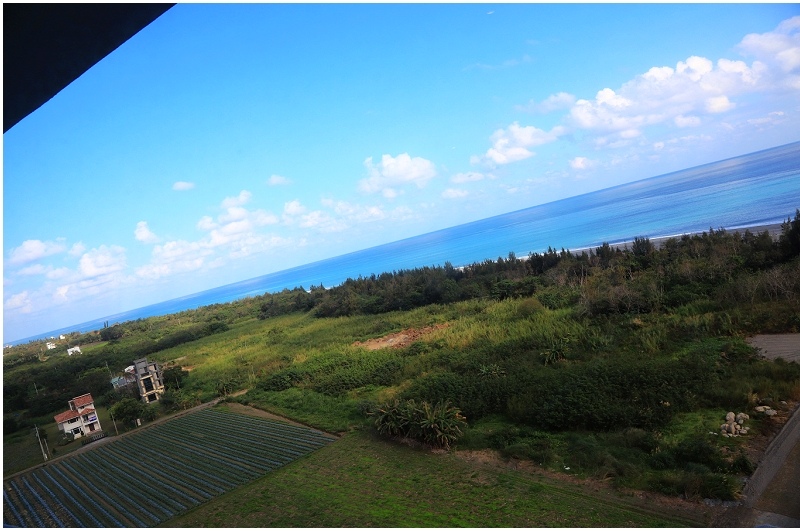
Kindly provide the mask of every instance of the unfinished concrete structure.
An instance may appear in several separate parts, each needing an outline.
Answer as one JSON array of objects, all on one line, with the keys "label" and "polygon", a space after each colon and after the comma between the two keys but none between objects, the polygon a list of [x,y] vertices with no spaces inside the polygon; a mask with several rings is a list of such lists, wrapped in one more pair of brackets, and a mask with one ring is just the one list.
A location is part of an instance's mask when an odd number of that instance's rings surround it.
[{"label": "unfinished concrete structure", "polygon": [[148,403],[157,401],[164,392],[163,375],[162,371],[157,362],[150,362],[145,358],[134,360],[134,372],[139,394],[143,402]]}]

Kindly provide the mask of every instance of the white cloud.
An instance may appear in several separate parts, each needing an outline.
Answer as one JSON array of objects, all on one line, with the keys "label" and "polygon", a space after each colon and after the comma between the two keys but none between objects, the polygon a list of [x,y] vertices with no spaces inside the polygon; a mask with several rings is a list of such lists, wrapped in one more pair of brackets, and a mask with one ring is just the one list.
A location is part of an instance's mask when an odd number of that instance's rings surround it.
[{"label": "white cloud", "polygon": [[458,173],[452,176],[450,180],[452,183],[459,184],[470,182],[474,182],[483,180],[486,176],[482,173],[476,172],[468,172],[464,173]]},{"label": "white cloud", "polygon": [[222,208],[228,208],[239,207],[249,202],[253,195],[248,190],[242,190],[238,196],[225,198],[222,202]]},{"label": "white cloud", "polygon": [[449,188],[442,192],[441,196],[446,199],[453,199],[462,198],[468,196],[469,192],[465,190]]},{"label": "white cloud", "polygon": [[70,256],[77,257],[82,255],[86,251],[86,246],[81,242],[77,242],[71,247],[68,253]]},{"label": "white cloud", "polygon": [[83,278],[92,278],[111,274],[124,270],[127,266],[126,262],[125,249],[119,246],[113,245],[110,246],[102,245],[100,247],[90,250],[81,257],[79,263],[79,270]]},{"label": "white cloud", "polygon": [[134,233],[136,240],[140,241],[144,243],[156,243],[160,239],[150,230],[146,221],[138,222]]},{"label": "white cloud", "polygon": [[26,240],[18,247],[11,249],[8,263],[12,265],[20,265],[44,258],[49,256],[63,252],[67,249],[63,242],[59,241]]},{"label": "white cloud", "polygon": [[273,186],[286,185],[292,183],[289,179],[281,175],[273,174],[268,180],[268,185]]},{"label": "white cloud", "polygon": [[381,192],[384,197],[392,199],[401,193],[397,188],[413,184],[422,189],[428,182],[437,175],[435,165],[429,160],[419,157],[412,158],[408,153],[402,153],[396,157],[387,154],[383,155],[380,162],[375,164],[371,156],[366,159],[363,164],[367,169],[369,177],[359,181],[359,189],[363,192],[371,194]]},{"label": "white cloud", "polygon": [[50,269],[40,264],[35,264],[30,266],[23,268],[18,271],[18,274],[24,276],[30,276],[43,275]]},{"label": "white cloud", "polygon": [[784,117],[786,113],[782,111],[773,111],[775,112],[770,112],[767,116],[746,120],[751,125],[761,126],[765,125],[778,123],[782,122]]},{"label": "white cloud", "polygon": [[187,191],[193,189],[195,186],[195,184],[191,182],[181,181],[177,181],[172,185],[172,189],[176,191]]},{"label": "white cloud", "polygon": [[284,204],[284,216],[296,216],[301,215],[307,212],[307,208],[301,204],[298,200],[294,200]]},{"label": "white cloud", "polygon": [[569,161],[569,164],[572,169],[579,170],[584,170],[593,167],[596,163],[586,157],[578,156]]},{"label": "white cloud", "polygon": [[774,31],[761,34],[749,34],[744,37],[738,46],[739,50],[746,56],[753,56],[766,63],[775,65],[784,73],[792,72],[800,67],[800,16],[796,16],[789,19],[782,21]]},{"label": "white cloud", "polygon": [[[593,100],[581,99],[576,101],[570,110],[568,123],[579,129],[604,134],[618,135],[618,139],[625,139],[626,131],[641,131],[648,126],[671,123],[677,127],[695,127],[705,124],[706,120],[737,107],[736,99],[754,93],[764,95],[777,90],[800,90],[800,76],[797,71],[800,67],[800,17],[794,17],[783,22],[773,31],[762,34],[748,34],[737,47],[741,53],[756,59],[749,64],[744,61],[722,58],[715,62],[705,57],[691,56],[672,67],[666,66],[655,67],[625,83],[617,91],[607,87],[598,92]],[[617,145],[611,139],[606,139],[607,146]]]},{"label": "white cloud", "polygon": [[538,103],[533,100],[529,101],[529,103],[523,106],[517,106],[516,109],[522,111],[545,114],[556,111],[568,109],[575,103],[576,99],[574,95],[564,92],[559,92],[559,93],[551,95],[543,101]]},{"label": "white cloud", "polygon": [[28,291],[23,291],[7,298],[4,303],[4,311],[9,312],[30,313],[32,309],[31,299]]},{"label": "white cloud", "polygon": [[492,146],[482,158],[473,157],[472,162],[484,161],[492,165],[502,165],[526,159],[534,155],[528,148],[534,147],[553,142],[566,132],[566,129],[560,126],[555,127],[548,132],[532,126],[520,126],[518,122],[514,122],[508,128],[495,131],[491,137]]},{"label": "white cloud", "polygon": [[695,116],[688,116],[678,115],[674,118],[674,122],[677,127],[695,127],[700,125],[701,121],[699,117]]},{"label": "white cloud", "polygon": [[46,272],[46,277],[51,280],[57,280],[65,278],[69,276],[73,272],[69,268],[64,267],[60,268],[51,269]]},{"label": "white cloud", "polygon": [[720,113],[725,112],[733,108],[736,105],[729,101],[728,97],[724,95],[713,97],[707,99],[705,103],[705,109],[710,113]]},{"label": "white cloud", "polygon": [[212,230],[218,226],[214,221],[211,216],[203,216],[196,225],[197,228],[204,231],[208,231]]}]

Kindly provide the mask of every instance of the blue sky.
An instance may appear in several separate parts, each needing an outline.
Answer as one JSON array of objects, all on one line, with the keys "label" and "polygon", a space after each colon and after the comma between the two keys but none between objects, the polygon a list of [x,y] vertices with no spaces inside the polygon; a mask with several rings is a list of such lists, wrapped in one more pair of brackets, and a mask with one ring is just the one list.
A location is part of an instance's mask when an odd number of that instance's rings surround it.
[{"label": "blue sky", "polygon": [[178,4],[29,116],[3,135],[3,340],[13,340],[364,248],[487,217],[798,140],[800,128],[800,11],[796,4],[614,5],[592,4],[313,4]]}]

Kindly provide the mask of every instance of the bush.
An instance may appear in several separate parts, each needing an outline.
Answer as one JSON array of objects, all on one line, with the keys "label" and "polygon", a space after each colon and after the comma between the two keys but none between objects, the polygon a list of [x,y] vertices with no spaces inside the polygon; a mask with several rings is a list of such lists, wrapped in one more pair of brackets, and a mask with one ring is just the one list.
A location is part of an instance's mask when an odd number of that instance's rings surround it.
[{"label": "bush", "polygon": [[466,420],[457,408],[451,407],[448,402],[438,402],[434,406],[425,401],[418,403],[413,400],[400,401],[396,400],[392,403],[379,406],[371,415],[375,418],[375,427],[381,435],[393,437],[408,437],[433,446],[447,449],[463,435],[463,430],[466,426]]}]

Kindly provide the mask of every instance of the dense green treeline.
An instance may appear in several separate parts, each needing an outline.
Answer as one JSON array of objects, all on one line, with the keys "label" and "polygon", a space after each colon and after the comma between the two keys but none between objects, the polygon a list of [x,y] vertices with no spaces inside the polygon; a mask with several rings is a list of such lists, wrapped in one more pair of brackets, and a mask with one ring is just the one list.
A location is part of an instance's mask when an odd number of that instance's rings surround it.
[{"label": "dense green treeline", "polygon": [[[26,420],[62,411],[70,397],[89,391],[110,406],[126,398],[111,392],[108,379],[136,358],[147,355],[174,369],[175,383],[160,406],[164,412],[246,389],[237,399],[329,431],[342,431],[372,426],[381,412],[403,412],[422,427],[407,432],[472,448],[493,448],[513,457],[531,459],[545,466],[567,466],[576,473],[615,480],[615,484],[670,493],[732,497],[737,487],[732,475],[749,469],[736,441],[708,435],[730,409],[746,411],[761,402],[800,401],[800,365],[762,360],[743,340],[747,334],[800,331],[800,210],[786,222],[777,242],[766,233],[716,231],[666,240],[659,246],[639,237],[623,250],[605,244],[581,255],[552,249],[520,259],[513,255],[464,266],[427,267],[350,279],[336,287],[311,286],[115,325],[94,333],[69,336],[66,346],[80,343],[84,353],[70,357],[57,351],[45,359],[38,344],[14,347],[15,354],[4,356],[4,417],[12,428],[24,426]],[[359,343],[389,334],[425,328],[429,331],[402,348],[365,349]],[[429,418],[451,421],[462,413],[468,423],[458,441],[440,433]]]},{"label": "dense green treeline", "polygon": [[[263,319],[300,311],[313,311],[317,317],[335,317],[362,314],[370,315],[479,298],[501,299],[534,295],[549,308],[566,307],[578,302],[582,310],[591,315],[617,313],[645,313],[665,308],[675,308],[700,298],[714,300],[724,305],[778,299],[794,290],[795,266],[773,268],[789,262],[799,254],[800,216],[786,221],[782,237],[775,243],[768,233],[754,234],[749,231],[731,233],[721,229],[669,239],[658,250],[647,238],[636,238],[629,249],[613,248],[607,244],[587,253],[575,254],[550,248],[546,253],[532,253],[524,260],[510,252],[509,256],[456,268],[449,264],[390,272],[347,280],[342,285],[329,289],[312,286],[309,291],[299,288],[265,296],[258,315]],[[766,269],[770,272],[759,275],[752,274]]]}]

